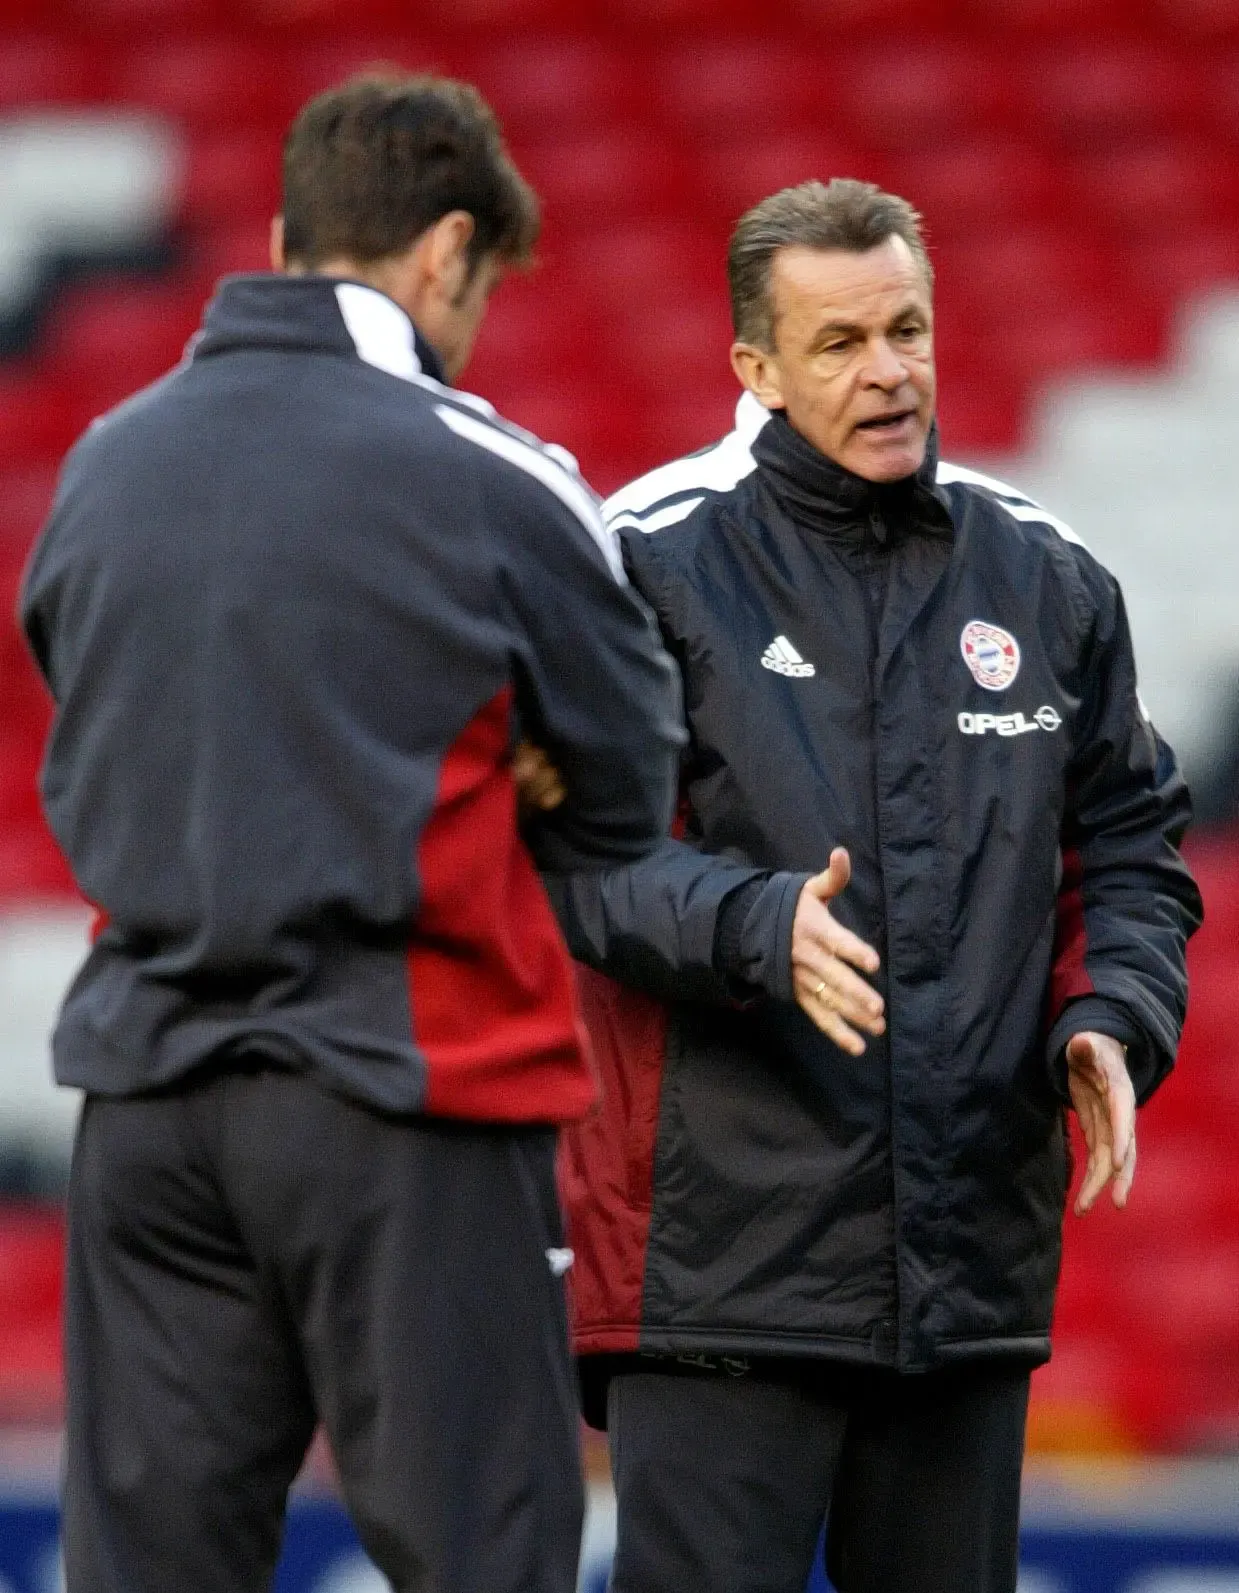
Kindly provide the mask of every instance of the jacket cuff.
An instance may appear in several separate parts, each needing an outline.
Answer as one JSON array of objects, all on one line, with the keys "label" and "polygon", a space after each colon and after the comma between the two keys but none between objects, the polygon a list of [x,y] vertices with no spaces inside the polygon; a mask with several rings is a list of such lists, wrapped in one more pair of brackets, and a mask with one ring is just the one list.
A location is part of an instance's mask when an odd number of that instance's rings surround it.
[{"label": "jacket cuff", "polygon": [[1126,1063],[1138,1101],[1144,1101],[1156,1080],[1156,1060],[1153,1047],[1146,1032],[1125,1005],[1108,997],[1090,995],[1074,999],[1066,1005],[1051,1029],[1046,1046],[1046,1057],[1055,1093],[1069,1103],[1068,1070],[1065,1053],[1067,1044],[1074,1035],[1086,1031],[1108,1035],[1127,1047]]},{"label": "jacket cuff", "polygon": [[791,933],[800,892],[811,874],[780,872],[742,884],[723,901],[716,923],[715,964],[717,972],[727,980],[739,1000],[763,993],[774,999],[788,1001],[794,996],[791,960]]}]

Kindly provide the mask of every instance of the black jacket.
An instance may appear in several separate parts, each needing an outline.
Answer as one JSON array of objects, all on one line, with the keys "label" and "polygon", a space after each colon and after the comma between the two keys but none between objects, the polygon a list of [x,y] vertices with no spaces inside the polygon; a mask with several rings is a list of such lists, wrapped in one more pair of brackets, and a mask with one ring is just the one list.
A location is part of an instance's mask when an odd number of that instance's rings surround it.
[{"label": "black jacket", "polygon": [[[100,908],[102,933],[66,1000],[53,1047],[60,1082],[115,1096],[166,1085],[235,1045],[261,1046],[376,1107],[469,1118],[554,1119],[582,1112],[593,1097],[566,955],[533,863],[583,869],[635,860],[656,845],[669,823],[682,730],[675,677],[645,611],[625,584],[613,540],[569,461],[501,421],[487,405],[442,386],[436,360],[399,307],[367,286],[322,278],[254,277],[225,281],[184,365],[95,424],[72,451],[24,583],[23,621],[57,706],[42,782],[48,816],[84,894]],[[569,795],[520,837],[509,750],[521,727],[552,753]]]},{"label": "black jacket", "polygon": [[[603,1115],[573,1128],[563,1169],[577,1263],[572,1277],[579,1348],[814,1354],[919,1369],[955,1358],[1002,1353],[1047,1355],[1067,1171],[1062,1050],[1071,1032],[1088,1027],[1123,1039],[1142,1100],[1171,1068],[1186,1004],[1184,943],[1201,916],[1199,896],[1175,848],[1190,816],[1183,780],[1141,708],[1119,588],[1066,527],[1009,487],[929,458],[916,479],[877,489],[836,467],[787,426],[745,399],[728,439],[636,482],[606,505],[636,585],[654,607],[683,676],[691,740],[682,771],[683,836],[634,866],[560,881],[553,892],[574,955],[629,988],[585,978],[606,1097]],[[839,843],[851,850],[853,881],[831,911],[880,951],[888,1031],[856,1059],[833,1047],[791,1000],[789,939],[799,889]]]}]

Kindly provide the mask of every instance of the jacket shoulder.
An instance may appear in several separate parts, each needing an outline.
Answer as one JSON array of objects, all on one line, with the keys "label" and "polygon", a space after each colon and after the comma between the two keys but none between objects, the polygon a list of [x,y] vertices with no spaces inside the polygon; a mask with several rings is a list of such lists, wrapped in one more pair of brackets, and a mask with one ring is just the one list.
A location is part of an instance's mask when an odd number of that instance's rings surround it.
[{"label": "jacket shoulder", "polygon": [[480,476],[487,501],[511,508],[526,507],[535,513],[567,510],[597,544],[617,580],[625,580],[616,534],[605,525],[598,498],[582,477],[574,455],[558,445],[545,443],[532,433],[504,419],[488,401],[420,375],[413,382],[429,400],[435,418],[464,450],[469,464]]},{"label": "jacket shoulder", "polygon": [[713,507],[728,500],[757,466],[751,445],[769,414],[747,393],[738,401],[734,428],[715,443],[651,470],[619,490],[604,502],[602,512],[609,527],[617,534],[655,536],[677,526],[692,529],[709,522]]},{"label": "jacket shoulder", "polygon": [[1016,532],[1024,542],[1040,546],[1051,560],[1073,580],[1076,586],[1095,594],[1099,588],[1115,588],[1116,580],[1071,525],[1019,488],[987,474],[943,460],[937,467],[937,485],[945,491],[953,510],[969,501],[980,506],[997,533]]}]

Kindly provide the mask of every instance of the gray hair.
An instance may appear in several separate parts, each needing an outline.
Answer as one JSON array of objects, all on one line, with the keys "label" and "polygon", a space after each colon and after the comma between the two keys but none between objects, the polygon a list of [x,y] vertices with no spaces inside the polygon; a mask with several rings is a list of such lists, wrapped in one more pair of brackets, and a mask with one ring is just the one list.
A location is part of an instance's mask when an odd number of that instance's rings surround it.
[{"label": "gray hair", "polygon": [[814,249],[865,252],[896,236],[906,242],[932,291],[933,272],[924,241],[921,216],[907,200],[882,190],[872,183],[837,177],[827,184],[814,180],[781,190],[756,204],[739,219],[730,241],[727,264],[735,338],[768,350],[774,346],[774,311],[769,288],[773,256],[782,248],[797,246]]}]

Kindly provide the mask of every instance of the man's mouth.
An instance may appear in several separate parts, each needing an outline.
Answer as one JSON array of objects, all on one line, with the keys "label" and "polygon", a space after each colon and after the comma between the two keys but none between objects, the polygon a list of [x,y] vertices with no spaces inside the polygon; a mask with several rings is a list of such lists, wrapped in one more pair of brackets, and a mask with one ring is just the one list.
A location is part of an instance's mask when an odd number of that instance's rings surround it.
[{"label": "man's mouth", "polygon": [[857,423],[856,429],[879,435],[894,433],[917,412],[913,409],[896,411],[891,414],[871,418]]}]

